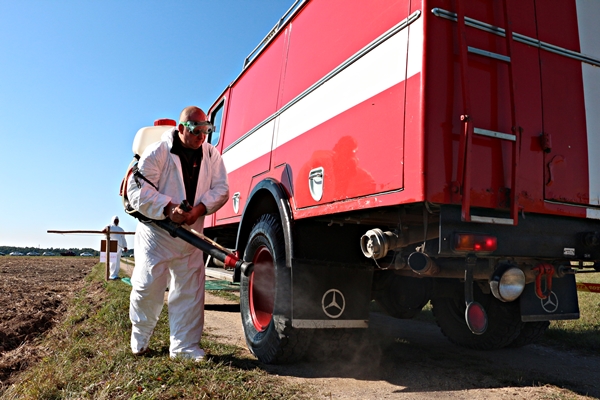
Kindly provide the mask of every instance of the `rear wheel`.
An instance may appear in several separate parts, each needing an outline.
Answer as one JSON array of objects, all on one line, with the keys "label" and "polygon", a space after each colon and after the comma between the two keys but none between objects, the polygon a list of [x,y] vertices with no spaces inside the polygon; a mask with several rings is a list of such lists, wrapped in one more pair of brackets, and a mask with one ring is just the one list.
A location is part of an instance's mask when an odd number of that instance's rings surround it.
[{"label": "rear wheel", "polygon": [[519,302],[504,303],[497,299],[491,294],[484,294],[476,283],[473,289],[475,301],[479,302],[486,311],[488,319],[488,328],[482,335],[474,335],[469,329],[465,320],[465,313],[464,284],[457,281],[442,284],[449,286],[440,291],[446,293],[443,297],[439,296],[432,298],[433,313],[439,326],[446,337],[454,343],[464,347],[481,350],[490,350],[497,349],[507,346],[518,337],[524,324],[521,320]]},{"label": "rear wheel", "polygon": [[523,327],[519,335],[510,345],[510,347],[518,348],[526,345],[535,343],[542,337],[549,326],[551,322],[547,321],[536,321],[534,322],[525,322]]},{"label": "rear wheel", "polygon": [[246,341],[250,350],[262,363],[282,363],[295,361],[303,357],[310,340],[311,331],[307,330],[300,331],[291,327],[291,277],[289,269],[285,266],[285,247],[282,228],[280,222],[274,215],[267,214],[260,217],[252,229],[244,256],[244,261],[250,261],[254,263],[254,268],[248,278],[242,274],[240,288],[240,304],[242,320]]},{"label": "rear wheel", "polygon": [[416,278],[401,276],[396,274],[391,271],[383,271],[374,275],[373,292],[374,300],[391,316],[396,318],[407,319],[413,318],[418,315],[424,306],[429,302],[431,294],[431,280],[428,278]]}]

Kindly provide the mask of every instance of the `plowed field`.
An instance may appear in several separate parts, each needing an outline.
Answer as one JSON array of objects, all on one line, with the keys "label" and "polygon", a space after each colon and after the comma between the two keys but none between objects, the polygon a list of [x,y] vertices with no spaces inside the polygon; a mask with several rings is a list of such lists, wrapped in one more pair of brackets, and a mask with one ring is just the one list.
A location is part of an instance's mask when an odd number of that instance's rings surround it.
[{"label": "plowed field", "polygon": [[65,309],[65,300],[82,287],[83,279],[97,262],[97,258],[77,257],[52,257],[2,256],[0,263],[0,385],[10,384],[11,375],[24,369],[39,359],[40,354],[35,345],[35,339],[52,327]]}]

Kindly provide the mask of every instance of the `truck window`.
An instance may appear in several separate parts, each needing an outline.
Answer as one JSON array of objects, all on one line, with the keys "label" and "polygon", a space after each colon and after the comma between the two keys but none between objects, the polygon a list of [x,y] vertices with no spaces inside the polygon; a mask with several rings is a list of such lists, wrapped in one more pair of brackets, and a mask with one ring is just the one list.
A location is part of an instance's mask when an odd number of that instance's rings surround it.
[{"label": "truck window", "polygon": [[211,122],[215,127],[215,131],[211,134],[209,139],[209,143],[216,147],[220,139],[220,135],[222,123],[223,111],[225,101],[223,100],[213,112],[211,116]]}]

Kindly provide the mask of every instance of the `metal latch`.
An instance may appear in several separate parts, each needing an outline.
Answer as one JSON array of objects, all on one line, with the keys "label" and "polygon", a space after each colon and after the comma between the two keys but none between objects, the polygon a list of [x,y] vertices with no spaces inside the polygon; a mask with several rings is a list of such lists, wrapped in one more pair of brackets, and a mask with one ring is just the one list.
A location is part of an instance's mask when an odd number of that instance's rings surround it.
[{"label": "metal latch", "polygon": [[323,195],[324,171],[323,167],[320,167],[313,169],[309,172],[308,181],[309,188],[312,198],[316,201],[320,201]]},{"label": "metal latch", "polygon": [[237,214],[239,210],[240,200],[240,192],[237,192],[233,194],[232,199],[232,204],[234,212]]}]

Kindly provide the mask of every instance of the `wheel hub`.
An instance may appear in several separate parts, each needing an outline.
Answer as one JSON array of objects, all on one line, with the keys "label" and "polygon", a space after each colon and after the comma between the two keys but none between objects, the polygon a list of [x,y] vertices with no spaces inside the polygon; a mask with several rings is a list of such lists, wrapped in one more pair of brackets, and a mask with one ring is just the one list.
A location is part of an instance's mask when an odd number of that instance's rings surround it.
[{"label": "wheel hub", "polygon": [[254,268],[249,280],[249,301],[251,318],[254,326],[258,331],[262,331],[266,330],[270,323],[273,315],[275,282],[273,257],[267,246],[261,246],[256,252],[253,258]]}]

